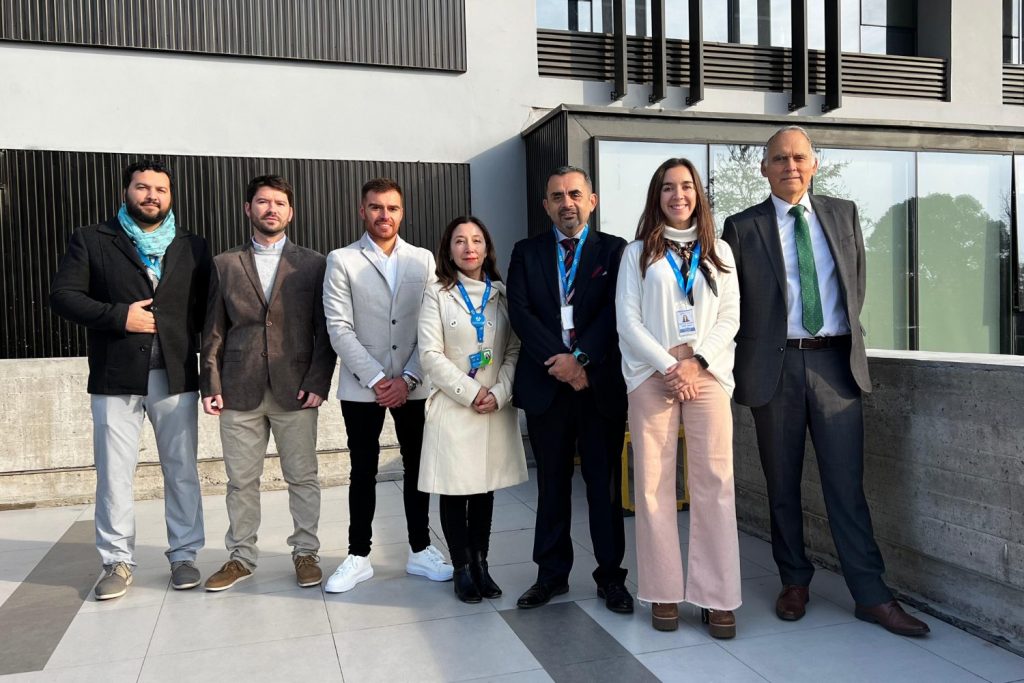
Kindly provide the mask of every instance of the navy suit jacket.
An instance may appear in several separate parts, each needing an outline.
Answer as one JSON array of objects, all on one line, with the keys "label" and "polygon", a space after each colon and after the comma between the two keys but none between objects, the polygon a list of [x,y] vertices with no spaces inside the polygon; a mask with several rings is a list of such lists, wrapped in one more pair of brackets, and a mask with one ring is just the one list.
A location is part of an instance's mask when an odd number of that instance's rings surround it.
[{"label": "navy suit jacket", "polygon": [[[523,344],[514,378],[513,403],[530,414],[542,413],[549,407],[561,382],[549,374],[544,362],[551,356],[569,351],[562,340],[556,242],[553,229],[516,243],[511,257],[507,281],[510,323]],[[616,329],[614,297],[619,264],[626,243],[622,238],[591,230],[581,252],[574,288],[574,319],[578,348],[589,356],[590,362],[586,368],[588,381],[595,394],[598,407],[602,414],[613,419],[625,419],[626,396]]]}]

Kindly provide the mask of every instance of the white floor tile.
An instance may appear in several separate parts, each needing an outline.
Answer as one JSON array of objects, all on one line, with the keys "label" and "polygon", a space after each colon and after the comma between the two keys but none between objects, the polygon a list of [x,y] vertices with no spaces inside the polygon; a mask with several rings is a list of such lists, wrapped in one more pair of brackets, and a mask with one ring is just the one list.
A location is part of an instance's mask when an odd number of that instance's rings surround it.
[{"label": "white floor tile", "polygon": [[106,683],[135,683],[138,679],[144,660],[139,658],[130,660],[112,661],[75,667],[55,668],[48,668],[41,671],[0,676],[0,680],[4,683],[95,683],[99,681]]},{"label": "white floor tile", "polygon": [[285,679],[296,681],[343,681],[333,637],[329,635],[313,636],[205,650],[154,656],[147,658],[139,679],[139,683],[178,683],[182,681],[220,683],[227,681],[280,681]]},{"label": "white floor tile", "polygon": [[775,615],[775,602],[780,589],[777,578],[773,576],[742,580],[742,606],[735,611],[737,623],[737,638],[741,639],[787,632],[814,629],[826,626],[850,622],[855,619],[852,613],[819,596],[812,595],[805,617],[798,621],[783,621]]},{"label": "white floor tile", "polygon": [[662,681],[669,683],[706,683],[712,681],[716,683],[764,683],[765,679],[714,643],[638,655],[637,659]]},{"label": "white floor tile", "polygon": [[925,621],[931,627],[931,633],[926,637],[909,640],[914,644],[925,649],[993,683],[1003,683],[1024,680],[1024,658],[1010,652],[961,630],[927,614],[916,613],[917,617]]},{"label": "white floor tile", "polygon": [[691,622],[682,618],[677,631],[669,632],[656,631],[652,626],[650,608],[636,604],[633,615],[623,615],[610,612],[601,599],[577,601],[578,606],[589,614],[606,631],[631,653],[635,654],[658,651],[709,643],[711,638],[704,632],[695,628]]},{"label": "white floor tile", "polygon": [[[448,681],[469,680],[540,668],[539,664],[498,613],[481,614],[350,632],[335,635],[345,681]],[[388,666],[381,666],[381,653],[387,653]],[[472,651],[467,652],[466,643],[473,643]]]},{"label": "white floor tile", "polygon": [[160,610],[159,604],[146,607],[87,612],[80,612],[71,623],[46,665],[46,669],[86,665],[119,660],[136,659],[146,654]]}]

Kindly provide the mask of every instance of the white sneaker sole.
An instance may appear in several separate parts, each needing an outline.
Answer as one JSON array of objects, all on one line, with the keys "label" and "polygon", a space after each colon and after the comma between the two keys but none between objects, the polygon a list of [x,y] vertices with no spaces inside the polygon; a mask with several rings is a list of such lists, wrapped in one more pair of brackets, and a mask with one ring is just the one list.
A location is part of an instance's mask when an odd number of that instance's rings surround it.
[{"label": "white sneaker sole", "polygon": [[424,577],[432,581],[441,582],[451,581],[453,577],[453,569],[445,573],[437,573],[421,567],[407,564],[406,570],[407,574]]},{"label": "white sneaker sole", "polygon": [[356,585],[373,577],[374,573],[372,567],[367,568],[369,569],[349,577],[344,583],[334,581],[334,575],[328,579],[324,587],[324,591],[328,593],[343,593],[352,590]]},{"label": "white sneaker sole", "polygon": [[190,589],[196,587],[201,584],[201,579],[200,579],[193,582],[181,584],[176,584],[172,581],[171,585],[174,590],[185,590]]},{"label": "white sneaker sole", "polygon": [[101,601],[113,599],[121,597],[127,593],[127,589],[132,583],[133,578],[130,575],[126,580],[126,585],[124,589],[117,593],[103,594],[95,593],[95,597],[97,601]]}]

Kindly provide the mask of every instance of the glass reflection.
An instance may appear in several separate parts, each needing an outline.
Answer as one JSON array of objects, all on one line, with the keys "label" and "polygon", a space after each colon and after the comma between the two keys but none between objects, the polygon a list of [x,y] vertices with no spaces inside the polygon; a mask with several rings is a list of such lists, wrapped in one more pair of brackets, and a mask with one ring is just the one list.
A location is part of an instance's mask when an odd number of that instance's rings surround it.
[{"label": "glass reflection", "polygon": [[761,175],[760,168],[763,146],[759,144],[751,145],[710,145],[710,165],[709,196],[717,226],[717,233],[721,233],[726,218],[768,198],[770,190],[767,180]]},{"label": "glass reflection", "polygon": [[1006,155],[934,153],[920,153],[918,157],[919,197],[919,276],[920,350],[999,353],[1002,339],[1001,311],[1009,309],[1007,287],[1001,287],[1009,259],[1011,157]]},{"label": "glass reflection", "polygon": [[685,157],[691,160],[706,183],[707,179],[707,145],[615,141],[601,141],[597,142],[598,208],[598,218],[601,231],[617,235],[629,241],[634,239],[636,228],[644,206],[647,188],[653,173],[662,162],[671,157]]},{"label": "glass reflection", "polygon": [[850,200],[857,204],[866,251],[867,281],[865,305],[861,315],[861,322],[866,332],[866,343],[869,348],[890,349],[909,349],[909,330],[908,243],[911,203],[915,190],[914,152],[832,149],[819,150],[820,168],[814,180],[813,192]]}]

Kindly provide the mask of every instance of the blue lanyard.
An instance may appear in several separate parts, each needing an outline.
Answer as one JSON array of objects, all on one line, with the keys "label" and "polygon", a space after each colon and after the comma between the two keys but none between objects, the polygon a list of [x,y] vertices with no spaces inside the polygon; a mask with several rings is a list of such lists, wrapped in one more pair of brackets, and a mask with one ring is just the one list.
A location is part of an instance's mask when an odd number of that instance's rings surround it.
[{"label": "blue lanyard", "polygon": [[461,281],[456,282],[458,288],[462,296],[466,306],[470,314],[470,321],[477,333],[477,340],[480,345],[484,342],[484,331],[486,322],[486,318],[483,312],[490,298],[492,284],[490,278],[485,273],[485,281],[486,285],[481,304],[478,311],[474,306],[467,291]]},{"label": "blue lanyard", "polygon": [[691,291],[694,283],[699,264],[701,251],[700,243],[698,241],[693,250],[690,262],[688,280],[684,281],[682,273],[679,266],[672,257],[670,250],[666,250],[665,257],[672,269],[674,273],[680,288],[683,290],[685,296],[689,297]]},{"label": "blue lanyard", "polygon": [[580,261],[581,252],[589,232],[589,225],[587,225],[582,232],[575,250],[573,263],[567,275],[564,260],[564,255],[559,243],[558,235],[562,234],[555,227],[556,237],[556,251],[559,275],[563,286],[562,292],[563,296],[570,291],[574,282]]}]

